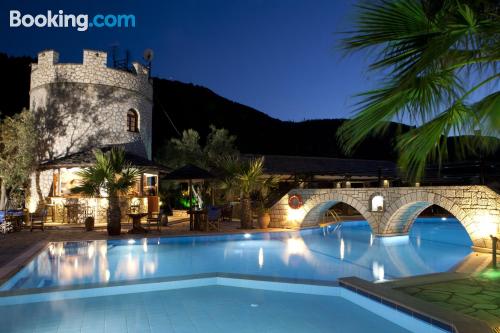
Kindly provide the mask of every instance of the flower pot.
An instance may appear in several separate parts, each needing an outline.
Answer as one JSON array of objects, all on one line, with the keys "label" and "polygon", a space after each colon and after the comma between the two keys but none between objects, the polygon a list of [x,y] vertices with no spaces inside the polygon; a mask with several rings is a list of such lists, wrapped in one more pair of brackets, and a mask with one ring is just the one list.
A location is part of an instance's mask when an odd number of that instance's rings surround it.
[{"label": "flower pot", "polygon": [[269,213],[264,213],[260,215],[258,219],[259,227],[262,229],[267,229],[269,226],[271,218]]},{"label": "flower pot", "polygon": [[95,220],[94,222],[94,217],[87,217],[85,220],[85,227],[86,231],[90,231],[94,230],[94,226]]}]

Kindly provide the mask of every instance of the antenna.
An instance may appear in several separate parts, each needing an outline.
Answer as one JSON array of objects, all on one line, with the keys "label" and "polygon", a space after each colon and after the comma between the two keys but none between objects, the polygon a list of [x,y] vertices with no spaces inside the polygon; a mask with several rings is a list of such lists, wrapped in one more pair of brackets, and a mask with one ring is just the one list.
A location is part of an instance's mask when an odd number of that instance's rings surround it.
[{"label": "antenna", "polygon": [[149,77],[151,77],[152,63],[152,61],[154,57],[154,53],[152,49],[148,48],[144,50],[143,55],[143,59],[148,63],[147,68],[148,66]]}]

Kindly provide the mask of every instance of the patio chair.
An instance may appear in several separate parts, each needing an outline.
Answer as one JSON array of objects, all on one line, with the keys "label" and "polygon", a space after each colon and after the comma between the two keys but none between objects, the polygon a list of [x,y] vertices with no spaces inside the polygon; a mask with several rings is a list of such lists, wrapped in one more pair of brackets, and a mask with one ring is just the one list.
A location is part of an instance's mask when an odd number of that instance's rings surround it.
[{"label": "patio chair", "polygon": [[220,229],[220,222],[222,218],[221,215],[222,210],[219,208],[212,207],[214,208],[209,208],[207,212],[206,225],[206,230],[204,231],[216,230],[214,231],[219,231]]},{"label": "patio chair", "polygon": [[31,225],[30,230],[32,233],[33,229],[38,228],[44,231],[44,225],[46,221],[47,215],[47,208],[43,208],[38,212],[32,213],[30,219],[31,221]]},{"label": "patio chair", "polygon": [[228,205],[224,205],[221,209],[221,220],[231,222],[232,220],[233,210],[233,206],[230,204],[226,204]]},{"label": "patio chair", "polygon": [[158,232],[161,232],[162,215],[161,212],[151,212],[148,214],[147,221],[147,226],[149,231],[151,231],[151,225],[154,224],[156,225]]}]

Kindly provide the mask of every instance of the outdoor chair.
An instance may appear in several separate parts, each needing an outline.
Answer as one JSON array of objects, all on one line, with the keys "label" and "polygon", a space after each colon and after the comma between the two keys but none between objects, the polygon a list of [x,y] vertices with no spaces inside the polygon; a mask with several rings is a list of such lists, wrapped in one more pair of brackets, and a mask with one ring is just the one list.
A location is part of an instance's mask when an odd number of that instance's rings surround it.
[{"label": "outdoor chair", "polygon": [[221,220],[231,222],[232,220],[233,210],[233,206],[230,204],[222,206],[221,211]]},{"label": "outdoor chair", "polygon": [[159,212],[150,212],[147,218],[147,226],[149,231],[151,231],[151,225],[154,224],[156,225],[158,232],[161,232],[162,214]]},{"label": "outdoor chair", "polygon": [[44,225],[46,221],[47,215],[47,210],[48,209],[44,208],[37,212],[31,214],[31,225],[30,230],[32,233],[33,229],[38,228],[44,231]]},{"label": "outdoor chair", "polygon": [[208,209],[206,221],[206,231],[208,231],[212,230],[219,231],[220,229],[220,222],[222,218],[222,213],[221,215],[222,210],[219,208],[215,208],[213,207]]}]

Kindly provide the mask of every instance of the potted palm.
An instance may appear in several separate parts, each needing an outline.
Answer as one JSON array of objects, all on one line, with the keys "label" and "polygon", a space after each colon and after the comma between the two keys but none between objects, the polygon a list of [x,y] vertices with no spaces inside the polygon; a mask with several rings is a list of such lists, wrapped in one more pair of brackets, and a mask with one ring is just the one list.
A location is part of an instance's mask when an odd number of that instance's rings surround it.
[{"label": "potted palm", "polygon": [[253,227],[252,211],[252,196],[256,196],[261,198],[265,198],[275,182],[272,177],[265,177],[263,168],[264,162],[264,158],[260,158],[242,161],[235,157],[231,156],[221,160],[220,166],[225,171],[225,177],[222,181],[222,187],[230,193],[239,197],[240,205],[240,221],[242,229],[250,229]]},{"label": "potted palm", "polygon": [[107,224],[107,230],[109,235],[119,235],[121,231],[121,220],[120,195],[125,194],[134,184],[137,178],[142,173],[139,169],[132,167],[130,163],[126,161],[124,149],[119,148],[113,148],[105,153],[100,150],[95,150],[94,153],[96,161],[92,166],[83,169],[77,173],[80,178],[80,184],[72,189],[72,193],[76,193],[94,197],[108,197]]},{"label": "potted palm", "polygon": [[269,208],[266,208],[263,204],[262,206],[259,210],[258,215],[258,220],[259,228],[262,229],[267,229],[269,226],[271,219],[269,212]]}]

